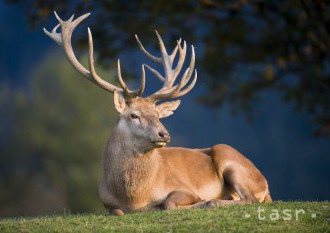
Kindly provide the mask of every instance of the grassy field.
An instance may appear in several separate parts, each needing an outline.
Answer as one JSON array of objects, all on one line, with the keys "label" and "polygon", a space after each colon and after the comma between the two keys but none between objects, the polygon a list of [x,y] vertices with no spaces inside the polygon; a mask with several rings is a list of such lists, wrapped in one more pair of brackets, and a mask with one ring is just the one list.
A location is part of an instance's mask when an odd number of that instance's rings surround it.
[{"label": "grassy field", "polygon": [[177,210],[171,211],[149,212],[124,215],[120,217],[105,215],[97,215],[91,214],[79,215],[48,216],[42,217],[20,218],[4,218],[0,219],[0,232],[72,232],[245,232],[330,232],[330,202],[280,202],[276,203],[257,204],[241,206],[235,206],[211,209]]}]

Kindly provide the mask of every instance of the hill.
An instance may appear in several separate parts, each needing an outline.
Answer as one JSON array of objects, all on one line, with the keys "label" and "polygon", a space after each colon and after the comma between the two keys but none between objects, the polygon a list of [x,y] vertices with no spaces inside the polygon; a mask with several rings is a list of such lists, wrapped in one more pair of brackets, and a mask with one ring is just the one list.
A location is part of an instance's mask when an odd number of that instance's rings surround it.
[{"label": "hill", "polygon": [[4,218],[0,220],[0,232],[104,232],[245,232],[330,232],[330,202],[275,202],[277,203],[256,204],[241,206],[232,206],[214,209],[175,210],[171,211],[164,211],[127,214],[120,217],[98,214],[51,216],[20,218]]}]

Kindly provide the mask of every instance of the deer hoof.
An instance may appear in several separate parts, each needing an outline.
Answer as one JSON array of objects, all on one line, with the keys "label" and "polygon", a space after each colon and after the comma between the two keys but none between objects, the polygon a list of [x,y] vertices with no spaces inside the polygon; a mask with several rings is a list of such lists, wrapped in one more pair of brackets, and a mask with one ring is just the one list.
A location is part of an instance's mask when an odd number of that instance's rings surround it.
[{"label": "deer hoof", "polygon": [[221,201],[216,199],[212,199],[212,200],[206,202],[205,207],[206,208],[215,208],[221,206]]},{"label": "deer hoof", "polygon": [[124,212],[122,210],[118,209],[110,209],[109,213],[110,211],[110,215],[119,216],[124,215]]}]

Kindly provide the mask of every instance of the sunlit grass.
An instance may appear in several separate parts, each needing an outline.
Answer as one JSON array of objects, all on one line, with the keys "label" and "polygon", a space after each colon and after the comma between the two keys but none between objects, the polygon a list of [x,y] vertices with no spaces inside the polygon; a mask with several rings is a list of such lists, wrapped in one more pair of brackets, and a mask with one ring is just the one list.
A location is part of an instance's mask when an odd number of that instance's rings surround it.
[{"label": "sunlit grass", "polygon": [[105,215],[97,215],[93,214],[79,215],[47,216],[32,218],[4,218],[0,220],[0,232],[108,232],[245,232],[330,232],[330,227],[329,223],[330,219],[329,202],[276,202],[278,203],[258,204],[239,206],[235,206],[213,209],[180,210],[152,212],[129,214],[120,217]]}]

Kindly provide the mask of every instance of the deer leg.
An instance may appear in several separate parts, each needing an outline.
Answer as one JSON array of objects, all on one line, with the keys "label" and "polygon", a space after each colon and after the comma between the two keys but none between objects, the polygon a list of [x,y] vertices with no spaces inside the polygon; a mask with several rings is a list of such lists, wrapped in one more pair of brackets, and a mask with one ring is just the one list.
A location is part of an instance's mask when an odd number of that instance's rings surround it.
[{"label": "deer leg", "polygon": [[248,178],[242,177],[240,171],[236,171],[235,169],[228,169],[223,172],[223,179],[224,177],[225,184],[224,188],[230,190],[233,192],[237,193],[240,199],[241,200],[227,200],[213,199],[209,201],[205,204],[205,207],[217,207],[233,205],[241,205],[246,204],[259,203],[258,199],[254,196],[254,194],[249,187],[251,186],[250,182],[251,182]]},{"label": "deer leg", "polygon": [[110,215],[119,216],[126,214],[120,209],[116,209],[112,208],[110,209],[109,210]]},{"label": "deer leg", "polygon": [[252,192],[250,192],[248,188],[244,188],[244,186],[236,180],[232,181],[229,182],[232,184],[233,184],[233,190],[239,195],[240,199],[241,200],[227,200],[213,199],[205,203],[204,207],[209,208],[216,207],[220,207],[234,205],[240,205],[256,203],[260,202],[254,197],[254,196]]},{"label": "deer leg", "polygon": [[[257,203],[265,201],[271,201],[268,188],[267,181],[260,172],[253,164],[253,163],[236,150],[229,146],[221,144],[213,147],[211,153],[213,163],[218,173],[218,176],[224,180],[224,190],[225,196],[219,197],[222,200],[216,199],[209,201],[206,205],[206,207],[211,207],[246,204]],[[239,197],[239,201],[233,196]],[[234,200],[228,200],[229,199],[236,199]]]},{"label": "deer leg", "polygon": [[227,200],[213,199],[209,201],[205,203],[206,204],[202,207],[206,208],[221,207],[233,205],[242,205],[254,203],[248,200]]},{"label": "deer leg", "polygon": [[175,209],[183,209],[198,208],[204,206],[207,202],[203,200],[197,196],[193,194],[183,191],[174,191],[169,194],[163,204],[163,208],[166,210]]}]

